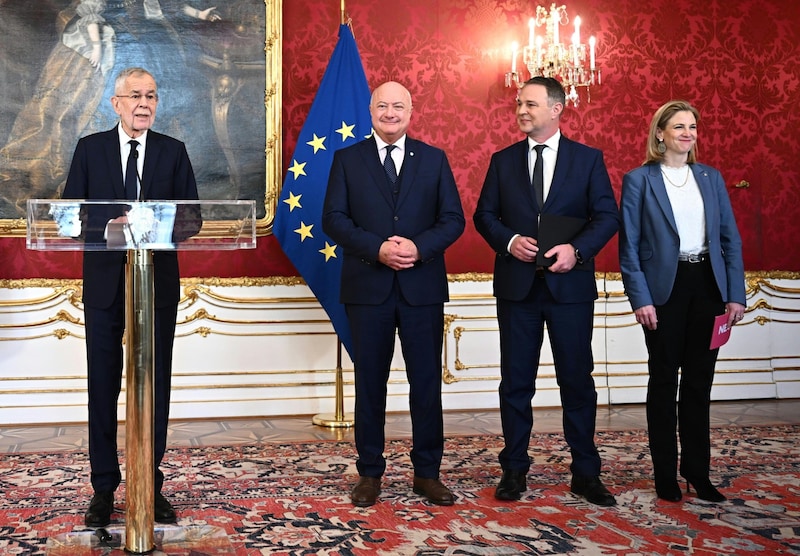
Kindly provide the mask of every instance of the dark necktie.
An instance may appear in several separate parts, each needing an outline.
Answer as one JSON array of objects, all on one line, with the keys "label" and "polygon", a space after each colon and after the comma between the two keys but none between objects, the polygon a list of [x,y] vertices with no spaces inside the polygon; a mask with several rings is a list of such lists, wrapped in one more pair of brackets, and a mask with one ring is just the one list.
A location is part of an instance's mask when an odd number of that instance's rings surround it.
[{"label": "dark necktie", "polygon": [[395,183],[398,177],[396,167],[393,160],[391,155],[391,151],[397,147],[394,145],[386,145],[386,154],[383,165],[387,176],[390,182],[393,184]]},{"label": "dark necktie", "polygon": [[137,183],[138,170],[137,165],[138,153],[137,149],[139,142],[132,139],[129,143],[131,147],[127,161],[125,180],[125,186],[126,198],[129,200],[137,200],[138,196]]},{"label": "dark necktie", "polygon": [[532,183],[535,193],[539,209],[541,212],[544,202],[544,185],[543,166],[542,153],[546,145],[536,145],[533,147],[537,154],[533,171]]}]

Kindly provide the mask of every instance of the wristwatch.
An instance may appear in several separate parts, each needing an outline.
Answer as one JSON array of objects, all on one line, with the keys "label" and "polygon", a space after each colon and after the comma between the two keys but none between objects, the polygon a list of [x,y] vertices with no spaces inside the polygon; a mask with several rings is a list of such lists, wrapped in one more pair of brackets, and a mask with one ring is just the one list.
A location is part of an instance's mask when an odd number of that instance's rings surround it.
[{"label": "wristwatch", "polygon": [[583,264],[584,262],[583,258],[578,248],[574,248],[574,252],[577,262],[577,264]]}]

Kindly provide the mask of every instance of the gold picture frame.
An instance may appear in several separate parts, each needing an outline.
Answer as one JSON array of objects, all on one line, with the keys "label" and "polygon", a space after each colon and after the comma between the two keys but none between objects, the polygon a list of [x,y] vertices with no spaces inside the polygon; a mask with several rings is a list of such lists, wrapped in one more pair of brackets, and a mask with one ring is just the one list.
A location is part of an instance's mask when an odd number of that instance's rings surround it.
[{"label": "gold picture frame", "polygon": [[271,232],[277,206],[277,201],[282,185],[282,68],[282,0],[265,0],[266,14],[265,44],[266,76],[265,106],[266,120],[266,140],[265,151],[266,159],[265,210],[265,217],[259,220],[256,234],[261,235]]},{"label": "gold picture frame", "polygon": [[[161,42],[175,41],[192,63],[196,81],[173,79],[173,91],[169,100],[160,102],[156,128],[187,142],[202,199],[252,199],[256,201],[257,234],[263,236],[271,232],[282,181],[282,0],[263,0],[263,14],[260,0],[234,0],[219,8],[219,18],[202,18],[196,9],[174,14],[180,22],[159,30],[165,37]],[[84,90],[76,89],[73,74],[79,73],[62,60],[67,56],[77,57],[80,53],[65,48],[62,35],[77,18],[65,8],[56,13],[52,4],[46,3],[40,8],[20,10],[11,5],[0,6],[0,32],[9,39],[0,53],[0,68],[7,76],[0,87],[20,83],[18,95],[4,113],[0,113],[0,196],[5,204],[0,207],[0,237],[26,236],[25,201],[29,198],[58,198],[78,135],[66,135],[57,147],[40,144],[29,147],[18,141],[9,148],[15,136],[27,139],[35,125],[44,130],[61,126],[65,117],[57,111],[52,115],[45,113],[52,109],[44,95],[60,86],[65,88],[50,100],[62,106],[85,104],[89,94],[107,111],[109,79],[93,82],[82,78]],[[37,187],[36,177],[57,175],[50,169],[29,171],[30,161],[37,159],[51,165],[55,150],[60,157],[59,174],[48,187]],[[195,156],[191,142],[202,140],[213,144],[212,157]],[[258,110],[262,97],[264,105],[264,148],[253,146],[250,137],[261,136]],[[36,64],[24,64],[19,55],[35,48],[51,51],[39,52]],[[98,119],[82,114],[80,136],[99,130],[83,123],[95,124]],[[20,123],[20,115],[27,107],[34,117]],[[217,180],[204,192],[205,175]],[[254,127],[255,133],[241,133],[242,123]],[[200,103],[180,98],[184,94],[201,98]],[[159,92],[166,98],[168,94],[159,77]],[[161,113],[169,113],[170,100],[175,118],[168,119]],[[182,118],[190,123],[186,128],[174,123]],[[160,34],[148,36],[150,42],[159,42]],[[195,113],[202,112],[204,120],[198,125]],[[49,35],[35,33],[41,28],[49,29]],[[13,37],[32,42],[27,47]],[[262,71],[264,76],[263,97],[260,87]],[[246,150],[247,160],[236,159]],[[50,61],[60,57],[60,67]],[[16,76],[13,70],[29,73]],[[264,168],[259,169],[262,152]],[[263,37],[258,33],[263,22]],[[72,93],[76,99],[63,98]],[[83,65],[88,57],[84,51]]]}]

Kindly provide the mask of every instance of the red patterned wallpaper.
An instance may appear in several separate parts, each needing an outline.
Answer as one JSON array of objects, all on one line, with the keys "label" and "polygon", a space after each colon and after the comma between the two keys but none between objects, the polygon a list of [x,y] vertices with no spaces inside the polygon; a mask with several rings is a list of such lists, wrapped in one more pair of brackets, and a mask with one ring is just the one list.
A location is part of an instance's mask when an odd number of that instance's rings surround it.
[{"label": "red patterned wallpaper", "polygon": [[[800,247],[795,239],[800,231],[800,182],[796,157],[800,150],[800,4],[796,0],[752,1],[630,0],[558,0],[567,5],[569,18],[581,15],[583,36],[597,35],[597,62],[603,71],[602,86],[593,88],[590,101],[566,110],[562,128],[566,135],[602,149],[617,193],[624,173],[642,162],[645,133],[654,109],[667,100],[680,97],[696,104],[701,114],[698,145],[699,159],[720,169],[725,176],[744,242],[747,270],[800,270]],[[551,0],[407,0],[398,3],[375,0],[346,0],[370,87],[389,79],[402,82],[411,90],[415,109],[409,134],[446,149],[459,186],[468,220],[467,231],[447,253],[449,273],[491,272],[492,255],[470,222],[491,153],[522,138],[514,121],[514,91],[503,87],[502,73],[509,68],[509,43],[527,41],[527,20],[537,4],[549,5]],[[288,0],[284,1],[284,166],[288,165],[301,127],[338,36],[339,1]],[[272,237],[262,238],[256,251],[181,254],[184,276],[254,277],[296,274]],[[3,278],[77,277],[74,255],[26,253],[23,241],[1,239]],[[598,270],[617,271],[616,239],[599,255]],[[751,183],[748,189],[732,187],[743,179]]]}]

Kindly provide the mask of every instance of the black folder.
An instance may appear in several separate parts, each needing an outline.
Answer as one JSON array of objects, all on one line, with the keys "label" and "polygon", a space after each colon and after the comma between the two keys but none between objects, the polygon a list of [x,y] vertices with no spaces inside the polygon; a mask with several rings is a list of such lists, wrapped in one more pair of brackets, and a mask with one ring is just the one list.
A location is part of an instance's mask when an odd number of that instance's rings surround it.
[{"label": "black folder", "polygon": [[[570,243],[573,238],[578,235],[588,221],[581,218],[545,213],[541,213],[539,221],[538,234],[537,238],[539,249],[536,260],[536,264],[544,267],[548,267],[556,261],[555,257],[545,258],[543,255],[553,247],[561,244]],[[592,265],[584,264],[576,264],[574,268],[589,270]]]}]

